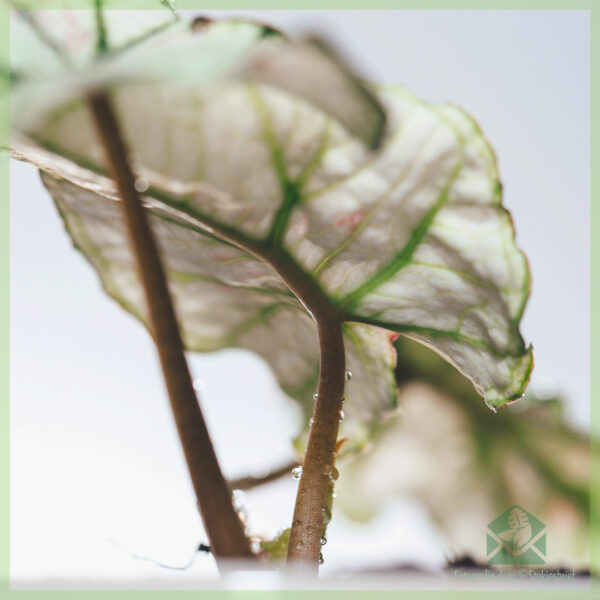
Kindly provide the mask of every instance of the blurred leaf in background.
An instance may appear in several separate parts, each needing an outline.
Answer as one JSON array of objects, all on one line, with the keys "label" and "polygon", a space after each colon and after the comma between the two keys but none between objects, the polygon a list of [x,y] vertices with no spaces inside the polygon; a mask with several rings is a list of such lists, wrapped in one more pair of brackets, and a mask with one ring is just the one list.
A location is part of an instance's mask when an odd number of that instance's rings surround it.
[{"label": "blurred leaf in background", "polygon": [[[433,352],[404,338],[396,340],[401,413],[383,425],[362,455],[345,463],[340,470],[338,507],[355,519],[366,520],[372,517],[397,495],[413,496],[425,507],[444,539],[449,560],[466,555],[486,563],[485,532],[487,523],[515,504],[521,505],[546,524],[548,539],[547,566],[590,569],[590,542],[599,538],[600,532],[590,521],[590,438],[570,427],[565,420],[560,399],[539,399],[532,391],[522,400],[493,414],[480,401],[468,380]],[[600,565],[594,564],[593,569],[598,572]]]}]

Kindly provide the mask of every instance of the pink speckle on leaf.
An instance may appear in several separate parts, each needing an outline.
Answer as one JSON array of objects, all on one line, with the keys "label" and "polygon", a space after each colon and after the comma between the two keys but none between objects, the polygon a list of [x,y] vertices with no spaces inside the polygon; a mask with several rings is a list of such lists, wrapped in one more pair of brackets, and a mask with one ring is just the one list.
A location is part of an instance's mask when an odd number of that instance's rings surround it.
[{"label": "pink speckle on leaf", "polygon": [[298,214],[290,226],[288,233],[293,240],[306,235],[308,231],[309,227],[308,219],[304,215]]},{"label": "pink speckle on leaf", "polygon": [[364,211],[359,210],[347,215],[345,215],[339,218],[336,222],[336,226],[345,226],[347,225],[352,232],[358,226],[364,217]]},{"label": "pink speckle on leaf", "polygon": [[80,17],[71,12],[67,12],[65,16],[66,29],[65,44],[67,49],[71,52],[75,52],[84,48],[91,40],[91,31],[85,27],[83,22]]},{"label": "pink speckle on leaf", "polygon": [[232,257],[226,252],[216,251],[213,257],[215,261],[221,263],[229,261]]}]

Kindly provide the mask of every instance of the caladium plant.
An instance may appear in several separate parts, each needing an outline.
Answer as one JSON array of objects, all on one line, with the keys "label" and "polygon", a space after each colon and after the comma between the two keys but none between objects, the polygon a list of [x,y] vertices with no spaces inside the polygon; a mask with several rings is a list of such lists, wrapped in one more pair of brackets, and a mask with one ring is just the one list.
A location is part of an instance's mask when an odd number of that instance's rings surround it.
[{"label": "caladium plant", "polygon": [[143,15],[106,11],[99,2],[95,11],[20,13],[14,17],[12,156],[36,164],[74,243],[98,273],[105,291],[152,329],[148,307],[120,209],[122,190],[115,182],[113,165],[97,135],[89,95],[107,93],[129,152],[127,164],[158,247],[186,349],[205,352],[227,347],[245,347],[266,359],[284,391],[302,404],[311,421],[287,557],[315,563],[331,490],[338,426],[348,453],[360,446],[370,431],[396,404],[394,339],[401,334],[429,346],[468,377],[491,409],[521,397],[532,369],[532,354],[518,331],[529,290],[529,271],[524,255],[516,246],[511,218],[502,205],[495,155],[475,121],[458,107],[427,104],[402,87],[367,84],[355,78],[335,55],[319,44],[289,40],[269,26],[244,21],[183,21],[167,10]]}]

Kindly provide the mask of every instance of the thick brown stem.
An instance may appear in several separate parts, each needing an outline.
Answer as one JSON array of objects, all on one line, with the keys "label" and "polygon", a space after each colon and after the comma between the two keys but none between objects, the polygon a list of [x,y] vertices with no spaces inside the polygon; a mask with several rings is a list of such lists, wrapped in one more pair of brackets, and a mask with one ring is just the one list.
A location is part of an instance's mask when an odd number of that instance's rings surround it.
[{"label": "thick brown stem", "polygon": [[340,316],[334,314],[314,314],[318,329],[320,345],[320,374],[312,422],[297,495],[288,550],[288,562],[293,568],[299,565],[317,571],[321,547],[320,542],[330,481],[331,481],[335,448],[342,408],[345,380],[345,355]]},{"label": "thick brown stem", "polygon": [[107,161],[122,200],[121,204],[131,249],[135,259],[139,277],[144,289],[150,327],[156,344],[173,413],[202,517],[215,558],[254,558],[242,525],[233,507],[231,493],[220,469],[208,431],[193,388],[175,315],[156,244],[144,212],[127,159],[127,152],[120,135],[118,125],[107,96],[101,92],[89,97],[89,105],[106,153]]}]

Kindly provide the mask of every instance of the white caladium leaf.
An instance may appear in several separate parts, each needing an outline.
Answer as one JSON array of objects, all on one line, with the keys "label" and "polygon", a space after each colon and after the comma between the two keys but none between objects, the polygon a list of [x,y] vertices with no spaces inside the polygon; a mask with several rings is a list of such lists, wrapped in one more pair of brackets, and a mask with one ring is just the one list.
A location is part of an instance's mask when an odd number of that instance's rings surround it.
[{"label": "white caladium leaf", "polygon": [[[109,84],[112,77],[119,77],[115,70],[116,59],[104,60],[108,54],[114,54],[115,58],[122,55],[125,48],[132,50],[149,39],[155,39],[157,32],[175,27],[178,20],[167,1],[154,0],[146,7],[159,10],[57,10],[57,5],[47,10],[39,9],[39,3],[22,0],[5,0],[12,9],[10,20],[10,71],[13,82],[11,93],[11,121],[13,129],[20,130],[28,126],[34,126],[44,113],[74,98],[80,97],[86,90],[101,82]],[[117,7],[115,0],[101,0],[98,6],[105,5]],[[94,3],[90,1],[90,8],[94,8]]]},{"label": "white caladium leaf", "polygon": [[[335,115],[336,119],[371,147],[376,147],[381,140],[386,117],[375,97],[328,48],[313,42],[292,42],[267,25],[239,20],[213,21],[199,18],[191,22],[177,18],[168,3],[155,0],[156,6],[165,5],[165,10],[124,11],[120,10],[16,11],[11,22],[11,71],[18,85],[13,86],[11,98],[11,121],[14,129],[27,132],[35,131],[50,112],[97,89],[105,89],[124,82],[183,86],[199,86],[226,79],[260,81],[288,90],[307,99],[325,111]],[[111,6],[112,2],[100,0],[100,6]]]},{"label": "white caladium leaf", "polygon": [[[105,10],[58,10],[54,4],[51,9],[41,9],[40,3],[23,0],[7,0],[14,10],[11,15],[11,45],[13,52],[12,67],[23,76],[47,78],[68,71],[90,66],[100,55],[111,52],[120,52],[125,48],[129,48],[177,22],[178,18],[171,6],[166,1],[154,0],[147,4],[148,10],[109,10],[118,7],[119,3],[114,0],[100,0],[99,5]],[[94,7],[95,2],[89,2],[90,9]]]},{"label": "white caladium leaf", "polygon": [[[500,189],[493,152],[473,121],[457,108],[432,106],[419,100],[400,87],[372,88],[387,116],[383,147],[374,153],[333,116],[297,95],[260,82],[250,83],[243,78],[176,86],[157,82],[121,81],[110,86],[114,105],[132,154],[132,162],[163,253],[186,344],[190,348],[205,351],[227,346],[250,348],[268,360],[284,389],[308,405],[316,384],[318,365],[316,333],[310,317],[266,264],[272,256],[285,257],[287,268],[309,276],[325,296],[346,317],[345,338],[349,368],[355,375],[347,388],[348,424],[372,420],[395,402],[393,335],[404,334],[432,347],[469,377],[490,406],[499,406],[522,395],[532,364],[531,350],[526,348],[517,328],[529,290],[527,261],[515,245],[511,220],[500,201]],[[73,101],[25,130],[28,140],[13,143],[14,156],[31,161],[48,174],[45,178],[73,238],[99,273],[107,292],[143,319],[143,305],[115,205],[117,201],[84,101]],[[369,120],[371,103],[354,96]]]},{"label": "white caladium leaf", "polygon": [[[157,239],[181,326],[183,340],[188,349],[203,352],[229,347],[241,347],[257,353],[268,362],[284,391],[301,403],[308,415],[312,408],[312,395],[316,387],[319,369],[319,352],[315,325],[308,314],[275,273],[262,262],[246,252],[207,235],[167,207],[152,202],[148,207],[151,225]],[[127,310],[146,323],[145,307],[142,290],[138,284],[134,262],[128,248],[117,197],[108,180],[98,179],[100,192],[93,191],[90,184],[77,185],[44,172],[43,180],[53,197],[67,229],[77,248],[84,254],[99,273],[104,289]],[[347,363],[353,374],[346,401],[347,418],[341,428],[342,434],[357,442],[362,441],[373,423],[394,403],[396,391],[394,376],[395,354],[391,345],[389,333],[381,329],[357,323],[345,323],[344,328]]]}]

